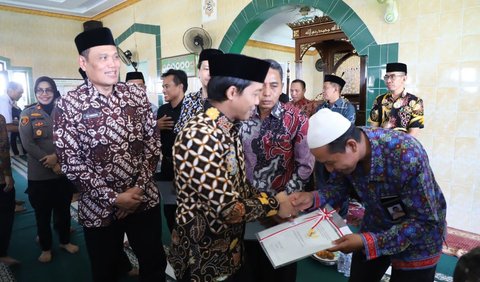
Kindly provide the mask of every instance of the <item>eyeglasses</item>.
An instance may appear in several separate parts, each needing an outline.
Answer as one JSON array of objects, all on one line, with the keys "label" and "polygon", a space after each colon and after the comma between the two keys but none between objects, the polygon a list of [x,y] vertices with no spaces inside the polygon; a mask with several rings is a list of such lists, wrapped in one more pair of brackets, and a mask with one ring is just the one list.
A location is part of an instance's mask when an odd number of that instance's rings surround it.
[{"label": "eyeglasses", "polygon": [[383,79],[386,81],[390,79],[392,80],[396,80],[398,78],[405,76],[404,74],[393,74],[387,75],[388,74],[384,75]]},{"label": "eyeglasses", "polygon": [[53,89],[51,88],[37,88],[35,91],[35,93],[38,95],[42,95],[40,94],[45,93],[49,95],[53,95],[54,93]]}]

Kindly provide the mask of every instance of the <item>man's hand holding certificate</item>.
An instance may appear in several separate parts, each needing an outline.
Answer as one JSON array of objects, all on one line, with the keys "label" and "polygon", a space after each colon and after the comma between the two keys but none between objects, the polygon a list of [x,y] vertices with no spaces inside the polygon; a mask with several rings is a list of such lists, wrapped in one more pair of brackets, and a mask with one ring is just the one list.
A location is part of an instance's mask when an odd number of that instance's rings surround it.
[{"label": "man's hand holding certificate", "polygon": [[330,248],[334,246],[332,242],[351,232],[343,220],[330,206],[326,207],[300,216],[292,221],[283,223],[257,233],[257,237],[273,266],[277,268],[281,266],[298,260],[313,254],[318,251]]}]

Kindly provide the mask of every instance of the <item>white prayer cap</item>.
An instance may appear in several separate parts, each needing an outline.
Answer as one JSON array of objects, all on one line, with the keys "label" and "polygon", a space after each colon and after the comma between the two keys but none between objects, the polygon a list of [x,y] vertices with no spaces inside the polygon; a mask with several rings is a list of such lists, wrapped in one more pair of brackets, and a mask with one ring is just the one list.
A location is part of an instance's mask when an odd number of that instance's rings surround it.
[{"label": "white prayer cap", "polygon": [[309,120],[309,126],[307,136],[307,142],[310,149],[318,148],[328,144],[335,140],[339,137],[343,135],[351,126],[351,122],[339,113],[334,112],[327,108],[323,108],[313,115]]}]

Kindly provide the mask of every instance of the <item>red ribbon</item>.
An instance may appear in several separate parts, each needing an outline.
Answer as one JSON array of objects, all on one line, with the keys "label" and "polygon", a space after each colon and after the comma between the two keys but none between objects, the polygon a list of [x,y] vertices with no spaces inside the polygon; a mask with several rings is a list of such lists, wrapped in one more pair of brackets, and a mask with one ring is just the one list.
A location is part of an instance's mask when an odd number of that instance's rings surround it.
[{"label": "red ribbon", "polygon": [[330,211],[329,211],[325,208],[321,209],[321,207],[318,211],[318,215],[316,215],[309,218],[318,218],[317,220],[311,228],[311,230],[315,228],[318,224],[324,220],[327,220],[335,229],[342,237],[343,235],[343,234],[338,226],[334,223],[332,219],[333,215],[335,212],[334,208]]},{"label": "red ribbon", "polygon": [[[334,215],[335,211],[333,208],[330,212],[325,208],[323,209],[319,209],[317,214],[306,218],[301,222],[295,225],[299,225],[307,223],[317,219],[311,229],[315,228],[321,221],[326,220],[330,223],[341,236],[343,236],[343,234],[340,230],[338,226],[332,221],[333,213]],[[283,232],[294,227],[295,226],[290,226],[283,229],[277,231],[265,237],[259,239],[260,242],[265,240],[275,235]]]}]

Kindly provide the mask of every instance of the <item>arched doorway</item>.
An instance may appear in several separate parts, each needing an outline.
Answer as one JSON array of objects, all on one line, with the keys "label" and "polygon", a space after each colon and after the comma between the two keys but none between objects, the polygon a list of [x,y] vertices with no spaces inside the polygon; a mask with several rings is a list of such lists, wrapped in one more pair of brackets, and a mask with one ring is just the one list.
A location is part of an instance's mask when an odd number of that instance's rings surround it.
[{"label": "arched doorway", "polygon": [[347,36],[359,55],[363,56],[367,56],[367,74],[366,78],[367,92],[366,103],[367,117],[376,96],[387,90],[381,79],[386,63],[398,61],[398,43],[378,45],[366,25],[350,7],[343,0],[327,0],[323,1],[313,0],[292,0],[286,3],[282,0],[273,0],[269,1],[253,0],[239,14],[232,23],[226,33],[219,47],[222,51],[234,53],[240,53],[248,40],[253,33],[262,23],[273,15],[280,13],[288,6],[296,4],[303,5],[308,5],[322,11],[336,22]]}]

